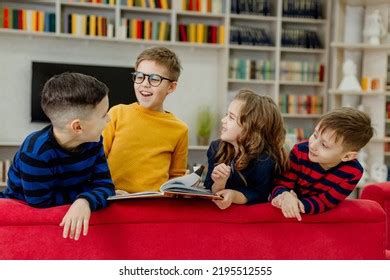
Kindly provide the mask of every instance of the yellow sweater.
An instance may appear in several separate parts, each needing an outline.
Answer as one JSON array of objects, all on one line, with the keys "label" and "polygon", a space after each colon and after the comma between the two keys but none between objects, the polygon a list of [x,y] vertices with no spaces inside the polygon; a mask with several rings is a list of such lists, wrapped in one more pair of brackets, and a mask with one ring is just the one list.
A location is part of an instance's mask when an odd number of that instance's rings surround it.
[{"label": "yellow sweater", "polygon": [[107,156],[111,175],[116,188],[130,192],[151,191],[157,191],[161,185],[170,178],[184,175],[187,166],[188,146],[188,128],[186,124],[175,117],[172,113],[166,112],[158,112],[147,109],[141,106],[137,102],[129,105],[118,105],[110,109],[109,114],[111,120],[108,124],[103,132],[104,144],[104,149]]}]

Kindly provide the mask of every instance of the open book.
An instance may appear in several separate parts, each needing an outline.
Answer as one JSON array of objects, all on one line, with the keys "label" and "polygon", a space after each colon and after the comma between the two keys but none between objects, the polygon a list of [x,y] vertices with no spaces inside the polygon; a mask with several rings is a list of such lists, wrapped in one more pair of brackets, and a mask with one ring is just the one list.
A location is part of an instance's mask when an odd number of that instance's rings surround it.
[{"label": "open book", "polygon": [[220,196],[212,194],[210,190],[204,188],[201,184],[201,176],[204,169],[203,165],[194,172],[190,174],[179,177],[174,178],[161,185],[159,192],[151,191],[132,193],[128,193],[124,191],[121,191],[114,196],[111,196],[106,199],[110,200],[114,200],[134,198],[167,197],[196,197],[210,199],[224,199]]}]

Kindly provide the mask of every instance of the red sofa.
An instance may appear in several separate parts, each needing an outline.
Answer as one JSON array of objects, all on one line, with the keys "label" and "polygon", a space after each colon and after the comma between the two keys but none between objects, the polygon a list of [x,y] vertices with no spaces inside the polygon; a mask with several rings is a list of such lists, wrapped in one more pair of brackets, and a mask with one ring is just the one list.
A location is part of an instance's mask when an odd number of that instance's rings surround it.
[{"label": "red sofa", "polygon": [[386,243],[385,243],[387,259],[390,259],[390,182],[384,182],[380,183],[376,183],[370,184],[364,187],[360,195],[360,198],[365,199],[373,200],[379,203],[382,207],[386,213]]},{"label": "red sofa", "polygon": [[69,205],[45,209],[32,208],[19,201],[8,199],[0,199],[0,259],[204,259],[208,260],[217,259],[384,259],[385,213],[377,202],[366,200],[347,200],[331,211],[316,215],[304,215],[301,222],[291,219],[285,219],[279,211],[268,203],[250,206],[235,205],[223,211],[218,209],[211,201],[192,199],[143,199],[111,202],[109,208],[93,213],[91,218],[89,234],[77,241],[62,238],[62,228],[58,226]]}]

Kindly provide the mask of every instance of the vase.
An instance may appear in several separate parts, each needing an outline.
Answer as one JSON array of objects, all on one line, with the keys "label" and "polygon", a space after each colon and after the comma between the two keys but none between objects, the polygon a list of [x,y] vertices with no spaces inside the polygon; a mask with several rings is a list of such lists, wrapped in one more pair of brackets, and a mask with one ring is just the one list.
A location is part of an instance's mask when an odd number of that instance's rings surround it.
[{"label": "vase", "polygon": [[197,136],[197,144],[200,146],[208,146],[209,144],[209,137],[207,136]]}]

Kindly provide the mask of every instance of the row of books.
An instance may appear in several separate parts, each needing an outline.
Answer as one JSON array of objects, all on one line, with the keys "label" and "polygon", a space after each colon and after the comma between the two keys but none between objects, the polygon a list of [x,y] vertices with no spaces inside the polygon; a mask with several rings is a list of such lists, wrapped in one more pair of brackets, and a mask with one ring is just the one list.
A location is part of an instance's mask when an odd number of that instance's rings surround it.
[{"label": "row of books", "polygon": [[127,7],[137,7],[148,8],[155,9],[153,8],[164,9],[170,9],[170,1],[166,0],[127,0]]},{"label": "row of books", "polygon": [[275,68],[273,62],[269,60],[255,60],[240,58],[231,58],[229,61],[229,79],[252,80],[273,80],[274,78]]},{"label": "row of books", "polygon": [[2,183],[6,183],[8,178],[8,171],[11,165],[11,160],[7,160],[9,159],[5,160],[0,160],[0,182]]},{"label": "row of books", "polygon": [[55,32],[56,27],[55,22],[55,13],[52,13],[40,10],[14,9],[7,7],[0,7],[0,28],[16,29],[20,30],[24,30],[32,32]]},{"label": "row of books", "polygon": [[298,29],[283,29],[282,32],[282,37],[281,42],[282,46],[287,47],[307,48],[320,49],[322,48],[322,45],[315,31]]},{"label": "row of books", "polygon": [[205,13],[210,13],[221,14],[222,12],[222,0],[182,0],[182,10],[185,11],[195,11]]},{"label": "row of books", "polygon": [[389,120],[390,120],[390,101],[386,101],[386,119]]},{"label": "row of books", "polygon": [[287,81],[293,81],[316,82],[324,82],[325,69],[324,65],[318,62],[298,61],[281,61],[280,66],[280,79]]},{"label": "row of books", "polygon": [[68,3],[86,3],[103,4],[114,5],[116,4],[116,0],[67,0]]},{"label": "row of books", "polygon": [[204,43],[219,44],[224,44],[225,36],[225,30],[223,25],[219,26],[215,25],[208,25],[201,23],[193,23],[189,24],[178,24],[177,37],[180,42]]},{"label": "row of books", "polygon": [[257,15],[270,16],[271,14],[271,9],[270,0],[231,0],[231,13],[234,14],[240,14]]},{"label": "row of books", "polygon": [[312,133],[312,129],[304,128],[287,128],[286,131],[286,144],[289,146],[290,150],[293,146],[295,144],[302,141],[306,140],[310,137]]},{"label": "row of books", "polygon": [[235,25],[231,26],[230,35],[230,43],[233,44],[245,45],[262,46],[271,46],[273,45],[272,41],[270,37],[263,28],[259,28],[246,26],[233,26]]},{"label": "row of books", "polygon": [[136,19],[122,18],[121,21],[121,26],[118,32],[117,37],[124,39],[126,38],[135,39],[156,40],[161,41],[165,41],[170,40],[170,30],[171,26],[169,22],[163,21],[156,21]]},{"label": "row of books", "polygon": [[283,16],[292,17],[311,18],[316,19],[320,19],[321,17],[322,9],[321,4],[321,0],[283,0],[283,6],[282,10]]},{"label": "row of books", "polygon": [[64,33],[80,36],[100,36],[112,38],[114,35],[114,27],[113,23],[110,23],[109,19],[103,16],[91,15],[80,14],[72,13],[64,17]]},{"label": "row of books", "polygon": [[312,95],[292,95],[294,94],[286,95],[282,94],[279,98],[279,105],[281,113],[296,114],[321,114],[323,111],[323,100],[322,96]]}]

